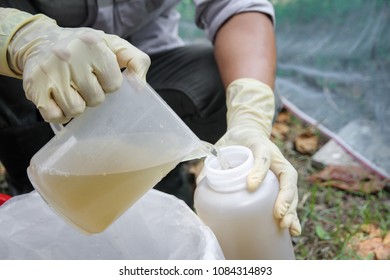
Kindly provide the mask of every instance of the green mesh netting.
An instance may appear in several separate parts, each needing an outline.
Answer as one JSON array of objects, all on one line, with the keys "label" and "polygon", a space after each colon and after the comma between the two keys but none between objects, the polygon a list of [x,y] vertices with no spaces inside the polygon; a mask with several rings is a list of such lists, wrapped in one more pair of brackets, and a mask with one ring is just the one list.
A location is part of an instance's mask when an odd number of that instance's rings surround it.
[{"label": "green mesh netting", "polygon": [[283,97],[285,105],[310,123],[317,124],[321,130],[333,138],[342,146],[360,160],[379,173],[389,178],[390,174],[390,50],[390,2],[386,0],[350,0],[346,1],[334,0],[285,0],[274,2],[277,14],[278,69],[277,88]]},{"label": "green mesh netting", "polygon": [[[320,130],[335,140],[356,158],[381,175],[390,178],[390,12],[390,0],[274,0],[276,15],[276,31],[278,54],[278,67],[276,89],[282,97],[285,106],[309,123],[317,125]],[[193,24],[193,7],[191,1],[186,0],[180,4],[179,9],[182,13],[181,35],[188,41],[201,40],[204,36]]]}]

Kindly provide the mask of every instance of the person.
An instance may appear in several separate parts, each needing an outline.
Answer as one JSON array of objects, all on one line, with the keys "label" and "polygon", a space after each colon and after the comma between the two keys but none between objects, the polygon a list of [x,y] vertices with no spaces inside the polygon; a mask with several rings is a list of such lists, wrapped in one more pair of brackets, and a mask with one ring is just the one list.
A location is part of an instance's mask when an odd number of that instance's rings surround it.
[{"label": "person", "polygon": [[[53,136],[48,123],[65,123],[85,110],[86,106],[96,106],[104,101],[105,94],[115,91],[121,84],[121,69],[128,68],[147,81],[195,133],[201,139],[219,146],[238,144],[249,147],[254,154],[255,164],[247,179],[248,189],[252,191],[258,188],[269,168],[278,176],[280,189],[274,210],[275,217],[280,220],[280,227],[289,228],[292,235],[300,235],[301,227],[296,211],[298,199],[296,171],[270,139],[273,118],[275,113],[275,99],[273,91],[276,65],[276,51],[274,33],[274,11],[271,2],[263,0],[194,0],[196,10],[195,19],[197,25],[204,30],[211,44],[185,44],[178,34],[179,15],[175,8],[180,0],[116,1],[49,1],[45,0],[19,1],[1,1],[0,66],[1,79],[0,110],[0,161],[6,166],[8,183],[19,193],[31,190],[26,174],[26,168],[32,155]],[[167,176],[169,183],[159,189],[180,197],[179,193],[184,191],[170,189],[174,184],[169,179],[181,180],[182,173],[173,172]]]}]

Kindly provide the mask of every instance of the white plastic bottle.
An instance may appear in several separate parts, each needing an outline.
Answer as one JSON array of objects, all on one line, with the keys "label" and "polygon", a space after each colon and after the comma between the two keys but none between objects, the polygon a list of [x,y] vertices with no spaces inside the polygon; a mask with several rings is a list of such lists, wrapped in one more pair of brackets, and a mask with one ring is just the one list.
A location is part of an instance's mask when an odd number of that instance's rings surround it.
[{"label": "white plastic bottle", "polygon": [[279,189],[278,179],[270,170],[261,185],[255,192],[249,192],[246,188],[246,178],[253,164],[253,156],[251,150],[242,146],[228,146],[220,149],[220,152],[230,165],[230,169],[221,169],[220,162],[217,157],[210,156],[205,159],[205,177],[199,182],[195,192],[194,205],[196,211],[199,216],[212,230],[217,237],[226,259],[263,259],[268,260],[295,259],[292,242],[288,229],[281,229],[273,215],[273,209]]}]

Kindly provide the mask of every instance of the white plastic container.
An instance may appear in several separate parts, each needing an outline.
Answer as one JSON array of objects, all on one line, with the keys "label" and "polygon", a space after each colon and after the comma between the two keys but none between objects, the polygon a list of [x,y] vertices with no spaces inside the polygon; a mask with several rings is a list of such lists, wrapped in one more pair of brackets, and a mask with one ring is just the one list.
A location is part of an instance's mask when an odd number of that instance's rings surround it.
[{"label": "white plastic container", "polygon": [[212,229],[220,244],[226,259],[265,259],[269,260],[290,259],[295,259],[291,238],[288,229],[281,229],[273,215],[273,211],[279,188],[278,180],[270,170],[261,185],[255,192],[249,192],[246,187],[246,178],[253,164],[253,156],[251,150],[242,146],[230,146],[219,149],[221,153],[229,163],[231,168],[222,170],[217,156],[208,156],[205,161],[205,177],[199,182],[195,192],[195,209],[200,218]]}]

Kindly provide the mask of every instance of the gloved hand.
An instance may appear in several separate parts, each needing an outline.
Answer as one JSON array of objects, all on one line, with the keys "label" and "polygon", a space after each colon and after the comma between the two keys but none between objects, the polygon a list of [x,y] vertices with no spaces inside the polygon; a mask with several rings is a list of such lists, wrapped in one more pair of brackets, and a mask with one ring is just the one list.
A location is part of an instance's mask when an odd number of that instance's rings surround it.
[{"label": "gloved hand", "polygon": [[27,98],[35,104],[46,121],[54,123],[64,123],[84,111],[86,106],[96,106],[104,100],[105,94],[116,90],[121,86],[122,80],[121,68],[127,67],[135,72],[144,79],[150,64],[149,57],[126,41],[114,35],[108,35],[103,32],[87,28],[60,28],[55,21],[43,15],[38,15],[17,31],[8,45],[8,64],[15,74],[23,77],[23,85]]},{"label": "gloved hand", "polygon": [[280,220],[280,226],[284,228],[289,228],[291,234],[295,236],[300,234],[301,228],[296,211],[298,200],[297,182],[298,176],[296,171],[292,165],[286,160],[276,145],[270,141],[270,137],[272,126],[272,121],[275,109],[274,95],[272,89],[268,86],[254,79],[242,78],[234,81],[227,87],[227,131],[221,139],[217,142],[215,146],[242,145],[250,148],[254,156],[254,165],[247,178],[247,186],[250,191],[256,190],[260,185],[269,169],[274,172],[279,181],[280,187],[279,193],[274,208],[274,216]]}]

